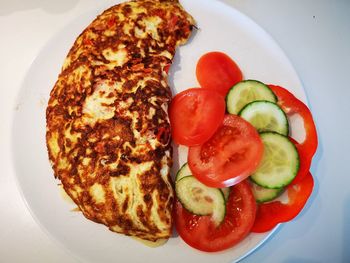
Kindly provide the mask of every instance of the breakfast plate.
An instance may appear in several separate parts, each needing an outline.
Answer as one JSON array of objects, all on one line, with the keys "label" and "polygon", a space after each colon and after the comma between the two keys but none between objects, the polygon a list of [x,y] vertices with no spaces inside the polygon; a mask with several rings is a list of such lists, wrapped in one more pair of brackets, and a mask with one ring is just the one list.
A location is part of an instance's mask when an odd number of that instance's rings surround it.
[{"label": "breakfast plate", "polygon": [[[108,231],[104,226],[89,221],[80,213],[75,211],[75,205],[66,201],[53,176],[53,172],[48,159],[45,141],[45,111],[50,92],[55,82],[66,54],[77,36],[96,16],[110,5],[106,5],[95,9],[70,23],[51,39],[42,50],[32,65],[25,78],[19,94],[13,125],[13,154],[18,186],[31,213],[47,234],[79,260],[86,262],[114,262],[118,260],[133,262],[144,262],[146,258],[151,262],[224,262],[237,261],[251,253],[271,236],[276,229],[262,234],[251,234],[236,246],[223,252],[211,253],[200,252],[186,245],[175,232],[166,244],[157,248],[150,248],[131,238]],[[293,92],[300,100],[305,100],[305,95],[300,81],[290,62],[281,49],[267,33],[251,20],[231,7],[214,0],[181,0],[182,5],[197,21],[197,28],[189,42],[178,50],[171,68],[169,82],[174,94],[191,87],[198,86],[195,76],[196,62],[202,54],[213,50],[225,52],[236,61],[246,78],[255,79],[284,86]],[[185,148],[175,146],[173,174],[186,160]]]}]

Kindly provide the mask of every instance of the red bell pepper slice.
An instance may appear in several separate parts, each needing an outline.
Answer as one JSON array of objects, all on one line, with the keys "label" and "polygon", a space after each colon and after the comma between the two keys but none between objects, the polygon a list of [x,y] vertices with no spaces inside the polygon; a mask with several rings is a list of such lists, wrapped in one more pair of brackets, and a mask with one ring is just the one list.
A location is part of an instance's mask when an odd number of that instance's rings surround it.
[{"label": "red bell pepper slice", "polygon": [[294,142],[298,151],[300,159],[300,165],[298,174],[293,180],[292,184],[295,184],[301,181],[307,174],[310,168],[313,155],[314,155],[317,149],[318,143],[318,139],[317,134],[316,127],[314,123],[312,115],[309,109],[303,102],[298,99],[291,93],[287,90],[279,86],[273,85],[268,85],[278,98],[278,104],[284,111],[288,117],[292,115],[297,114],[303,119],[305,132],[305,138],[303,142],[299,143],[295,141]]},{"label": "red bell pepper slice", "polygon": [[314,184],[313,177],[309,171],[304,178],[297,183],[288,185],[285,190],[288,196],[288,203],[283,203],[278,200],[266,203],[259,204],[257,210],[256,218],[253,226],[251,231],[257,233],[262,233],[270,230],[274,228],[277,224],[289,221],[296,217],[301,211],[305,205],[308,199],[312,192]]},{"label": "red bell pepper slice", "polygon": [[302,150],[302,148],[303,146],[297,142],[297,141],[290,137],[289,138],[294,144],[295,145],[299,155],[299,167],[298,172],[296,176],[291,183],[291,184],[295,184],[300,182],[309,172],[310,166],[311,166],[312,156],[306,155],[304,154],[308,152]]}]

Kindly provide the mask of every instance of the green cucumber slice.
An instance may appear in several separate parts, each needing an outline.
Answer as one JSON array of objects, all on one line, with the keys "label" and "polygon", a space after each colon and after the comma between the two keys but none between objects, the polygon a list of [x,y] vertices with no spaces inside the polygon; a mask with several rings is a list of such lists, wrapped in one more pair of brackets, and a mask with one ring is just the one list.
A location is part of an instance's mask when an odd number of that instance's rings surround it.
[{"label": "green cucumber slice", "polygon": [[270,101],[275,103],[277,102],[277,98],[270,88],[262,82],[255,80],[244,80],[234,85],[229,91],[226,98],[227,111],[231,114],[238,114],[244,106],[253,101],[259,100],[263,100]]},{"label": "green cucumber slice", "polygon": [[191,176],[184,177],[175,183],[175,188],[176,194],[178,199],[181,203],[184,208],[190,212],[197,215],[211,215],[213,221],[216,226],[220,225],[220,224],[224,219],[226,212],[226,206],[225,199],[223,193],[220,189],[208,187],[198,181],[195,177]]},{"label": "green cucumber slice", "polygon": [[[175,183],[184,177],[188,176],[192,176],[192,173],[189,167],[188,163],[184,163],[177,173],[175,179]],[[225,198],[225,201],[227,201],[230,192],[230,188],[229,187],[227,188],[220,188]]]},{"label": "green cucumber slice", "polygon": [[284,188],[271,189],[262,187],[258,185],[251,181],[252,191],[256,201],[259,203],[267,202],[272,200],[276,198],[283,192]]},{"label": "green cucumber slice", "polygon": [[185,163],[178,171],[175,178],[175,182],[176,182],[183,178],[184,177],[193,175],[192,174],[192,173],[189,167],[188,163]]},{"label": "green cucumber slice", "polygon": [[290,141],[288,137],[282,135],[274,132],[266,132],[260,134],[262,140],[264,145],[264,152],[262,160],[256,171],[251,175],[251,179],[257,184],[263,187],[276,189],[277,188],[281,188],[289,184],[295,177],[298,171],[299,167],[299,156],[296,148],[294,144]]},{"label": "green cucumber slice", "polygon": [[289,131],[289,126],[287,117],[283,110],[276,104],[269,101],[255,101],[246,105],[239,113],[239,115],[253,125],[259,132],[263,132],[270,131],[279,133],[283,135],[288,135]]}]

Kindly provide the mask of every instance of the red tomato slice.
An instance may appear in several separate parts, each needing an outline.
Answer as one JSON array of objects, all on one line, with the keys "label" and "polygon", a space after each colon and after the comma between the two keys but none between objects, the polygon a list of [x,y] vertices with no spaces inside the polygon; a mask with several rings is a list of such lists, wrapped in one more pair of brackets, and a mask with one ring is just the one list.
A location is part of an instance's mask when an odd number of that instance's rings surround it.
[{"label": "red tomato slice", "polygon": [[231,186],[240,182],[249,176],[256,169],[260,162],[263,154],[263,144],[258,133],[254,127],[242,118],[236,115],[225,115],[223,124],[209,140],[202,145],[189,148],[188,159],[189,166],[194,176],[200,181],[206,185],[212,187],[224,187]]},{"label": "red tomato slice", "polygon": [[186,243],[192,247],[200,250],[209,252],[220,251],[232,247],[246,237],[250,231],[255,219],[256,209],[256,203],[249,185],[247,181],[244,181],[232,187],[226,206],[226,213],[224,221],[217,227],[213,224],[210,216],[198,216],[192,214],[182,207],[181,203],[177,200],[175,207],[175,222],[176,228],[179,234]]},{"label": "red tomato slice", "polygon": [[284,111],[288,115],[298,114],[303,120],[304,124],[305,134],[305,140],[301,143],[295,143],[301,160],[298,176],[293,180],[292,184],[300,182],[307,173],[310,168],[312,158],[317,149],[318,143],[318,139],[317,134],[316,127],[314,123],[312,115],[310,111],[306,105],[298,99],[291,93],[287,90],[279,86],[273,85],[269,85],[269,86],[278,98],[278,104]]},{"label": "red tomato slice", "polygon": [[223,96],[213,90],[196,88],[192,88],[184,91],[176,95],[173,99],[171,103],[169,112],[172,129],[172,136],[175,142],[183,145],[192,146],[202,144],[210,138],[221,124],[225,113],[225,102]]},{"label": "red tomato slice", "polygon": [[274,201],[267,203],[259,204],[256,217],[254,224],[252,228],[252,232],[260,233],[268,231],[274,228],[278,223],[286,222],[291,220],[298,215],[305,205],[308,199],[312,192],[314,183],[313,178],[310,172],[297,184],[290,184],[286,189],[288,196],[288,203],[283,203],[279,201]]},{"label": "red tomato slice", "polygon": [[219,92],[225,97],[230,88],[237,83],[242,80],[242,75],[241,71],[234,61],[230,57],[225,54],[221,52],[210,52],[203,55],[199,60],[197,64],[196,71],[196,76],[199,83],[202,88],[206,88],[215,90]]}]

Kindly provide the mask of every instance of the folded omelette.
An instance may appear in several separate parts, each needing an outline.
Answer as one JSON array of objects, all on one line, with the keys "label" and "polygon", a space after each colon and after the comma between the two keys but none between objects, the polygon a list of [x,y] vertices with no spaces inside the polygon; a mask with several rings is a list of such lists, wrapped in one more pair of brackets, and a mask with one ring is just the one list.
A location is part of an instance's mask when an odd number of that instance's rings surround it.
[{"label": "folded omelette", "polygon": [[167,73],[177,47],[188,40],[194,24],[192,17],[184,10],[177,0],[138,0],[115,5],[102,13],[76,39],[65,60],[57,81],[51,91],[46,113],[46,139],[49,157],[56,177],[60,180],[66,193],[71,197],[86,218],[105,225],[112,231],[153,241],[164,238],[171,236],[172,219],[171,214],[174,196],[170,175],[172,156],[169,119],[167,109],[172,96],[167,81]]}]

